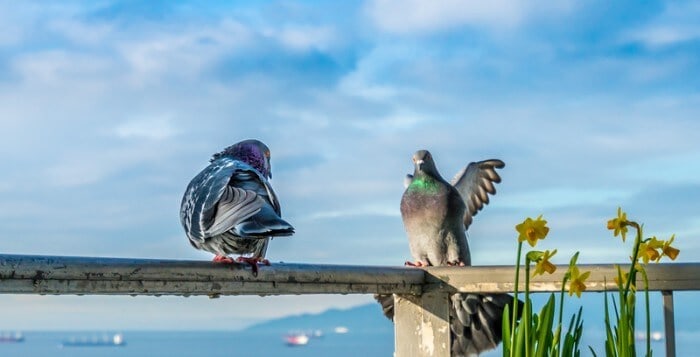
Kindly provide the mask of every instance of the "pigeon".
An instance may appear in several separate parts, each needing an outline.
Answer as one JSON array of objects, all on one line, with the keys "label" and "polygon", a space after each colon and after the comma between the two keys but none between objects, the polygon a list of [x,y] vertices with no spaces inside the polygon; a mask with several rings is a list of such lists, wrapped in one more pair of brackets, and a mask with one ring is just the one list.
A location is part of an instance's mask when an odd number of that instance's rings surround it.
[{"label": "pigeon", "polygon": [[191,180],[183,196],[180,209],[180,220],[192,247],[215,254],[214,262],[234,263],[229,254],[241,254],[235,261],[248,263],[252,268],[253,274],[257,275],[258,263],[269,264],[265,256],[269,240],[274,237],[291,236],[294,232],[293,226],[281,218],[281,210],[279,201],[269,181],[271,179],[270,150],[265,144],[257,140],[251,139],[234,144],[213,155],[208,166]]},{"label": "pigeon", "polygon": [[[407,175],[404,184],[406,189],[402,197],[400,208],[405,230],[408,237],[410,250],[414,261],[407,261],[406,265],[419,267],[428,266],[470,266],[471,261],[466,232],[474,217],[489,201],[489,194],[496,194],[495,184],[502,181],[496,170],[506,166],[501,160],[493,159],[470,163],[448,182],[440,175],[431,154],[426,150],[419,150],[413,155],[414,169],[413,175]],[[450,335],[452,356],[473,356],[496,347],[501,341],[502,318],[505,307],[510,305],[509,310],[513,311],[513,297],[508,294],[490,294],[461,293],[450,296]],[[387,317],[393,320],[393,295],[375,295]],[[519,306],[523,303],[518,301]]]}]

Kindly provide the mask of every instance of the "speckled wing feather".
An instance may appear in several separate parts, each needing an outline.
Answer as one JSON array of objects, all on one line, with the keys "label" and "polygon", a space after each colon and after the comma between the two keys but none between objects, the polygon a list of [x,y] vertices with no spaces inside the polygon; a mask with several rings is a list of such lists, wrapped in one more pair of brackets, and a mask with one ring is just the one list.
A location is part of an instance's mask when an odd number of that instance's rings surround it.
[{"label": "speckled wing feather", "polygon": [[504,161],[493,159],[476,162],[472,162],[458,173],[451,181],[451,184],[457,189],[465,203],[467,208],[464,218],[464,225],[466,230],[470,226],[472,219],[484,205],[489,203],[489,194],[496,194],[495,183],[500,183],[501,179],[496,170],[505,167]]},{"label": "speckled wing feather", "polygon": [[[509,310],[512,314],[514,299],[510,294],[483,294],[459,293],[450,296],[450,335],[452,356],[472,356],[496,348],[502,339],[502,318],[505,307],[509,305]],[[393,321],[394,316],[394,295],[374,295],[375,299],[381,304],[384,315]],[[523,301],[518,301],[518,311],[520,316],[523,309]]]},{"label": "speckled wing feather", "polygon": [[[264,186],[265,180],[250,166],[242,162],[227,158],[221,158],[214,161],[191,181],[185,193],[181,207],[181,220],[188,236],[192,240],[203,241],[207,238],[215,236],[225,232],[259,212],[264,204],[263,199],[255,192],[254,188]],[[229,186],[231,179],[249,184],[247,185]]]},{"label": "speckled wing feather", "polygon": [[[506,306],[510,306],[509,310],[512,314],[514,298],[508,294],[479,294],[463,293],[451,295],[450,300],[451,305],[450,314],[451,346],[452,356],[468,356],[477,355],[485,351],[496,348],[502,339],[502,317]],[[518,301],[519,316],[522,311],[523,303]]]},{"label": "speckled wing feather", "polygon": [[404,179],[404,188],[408,188],[408,187],[411,183],[413,180],[413,175],[409,174],[407,174]]}]

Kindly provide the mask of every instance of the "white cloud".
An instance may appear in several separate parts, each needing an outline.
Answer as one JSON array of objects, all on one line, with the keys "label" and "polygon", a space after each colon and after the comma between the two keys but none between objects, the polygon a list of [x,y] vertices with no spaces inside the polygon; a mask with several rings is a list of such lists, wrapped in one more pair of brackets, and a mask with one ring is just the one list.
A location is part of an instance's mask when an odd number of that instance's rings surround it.
[{"label": "white cloud", "polygon": [[20,76],[25,82],[42,83],[64,83],[69,80],[73,83],[79,79],[100,78],[114,69],[114,63],[112,59],[103,56],[91,54],[87,54],[61,49],[59,50],[49,50],[20,55],[12,60],[12,70]]},{"label": "white cloud", "polygon": [[634,40],[639,40],[649,47],[654,48],[675,44],[695,39],[700,37],[700,26],[685,26],[681,27],[677,26],[657,26],[655,27],[650,27],[637,32],[629,36]]},{"label": "white cloud", "polygon": [[169,116],[165,115],[160,116],[138,118],[119,124],[114,131],[117,137],[128,139],[132,138],[154,140],[165,140],[177,134],[177,129],[173,126]]},{"label": "white cloud", "polygon": [[600,204],[604,204],[610,202],[619,202],[632,196],[638,191],[634,190],[620,188],[615,190],[599,188],[562,187],[560,188],[550,188],[534,190],[506,195],[501,194],[498,203],[499,207],[505,207],[523,210],[534,208],[541,209],[548,209],[577,206],[584,206]]},{"label": "white cloud", "polygon": [[263,34],[276,39],[284,46],[295,51],[304,51],[314,49],[323,51],[329,49],[333,44],[336,39],[336,35],[334,30],[327,26],[288,25],[290,26],[284,26],[280,29],[274,28],[262,31]]},{"label": "white cloud", "polygon": [[349,74],[342,78],[339,84],[339,90],[350,95],[360,97],[367,100],[376,101],[382,101],[390,99],[394,97],[398,94],[398,90],[394,86],[371,83],[371,79],[365,74],[358,70]]},{"label": "white cloud", "polygon": [[67,2],[55,3],[43,3],[39,4],[28,2],[1,1],[0,4],[0,45],[13,45],[20,44],[34,35],[37,27],[41,27],[44,23],[45,18],[60,19],[64,19],[73,16],[80,11],[79,5],[74,5]]},{"label": "white cloud", "polygon": [[165,75],[188,78],[196,78],[213,63],[220,60],[222,56],[237,53],[248,46],[254,45],[256,34],[248,27],[234,20],[225,19],[212,25],[195,24],[186,27],[174,26],[164,30],[149,31],[143,30],[149,35],[143,35],[136,31],[130,32],[126,39],[120,41],[115,45],[116,50],[130,67],[132,71],[131,82],[137,84],[142,84],[158,81]]},{"label": "white cloud", "polygon": [[365,130],[372,131],[385,131],[406,130],[411,129],[422,123],[424,123],[432,119],[430,114],[421,115],[414,113],[400,111],[383,117],[367,119],[359,119],[352,122],[351,126]]},{"label": "white cloud", "polygon": [[362,216],[376,216],[397,217],[401,215],[395,202],[390,203],[365,205],[361,206],[337,210],[326,210],[312,213],[305,218],[311,220],[324,219],[328,219],[349,217]]},{"label": "white cloud", "polygon": [[67,151],[60,157],[53,159],[54,164],[44,170],[45,185],[62,187],[78,186],[96,183],[106,179],[113,175],[133,166],[144,162],[155,161],[171,153],[158,151],[154,147],[133,145],[125,148],[116,147],[100,148],[89,151]]},{"label": "white cloud", "polygon": [[546,2],[540,3],[521,0],[494,0],[490,1],[462,0],[427,1],[423,0],[372,0],[366,6],[365,11],[378,28],[391,33],[408,34],[440,31],[460,26],[467,25],[497,29],[505,29],[517,27],[521,24],[530,16],[537,14],[545,14],[551,12],[559,13],[567,11],[571,8],[571,2],[567,1]]},{"label": "white cloud", "polygon": [[113,36],[115,29],[113,25],[108,23],[88,23],[71,18],[71,19],[60,18],[47,24],[49,29],[62,35],[67,39],[77,44],[98,45],[102,42],[108,41],[110,36]]},{"label": "white cloud", "polygon": [[681,43],[695,40],[700,38],[700,25],[698,25],[697,19],[700,14],[700,4],[691,1],[689,2],[675,2],[666,4],[666,8],[653,20],[638,27],[625,32],[622,36],[622,41],[633,41],[640,42],[649,48],[656,49]]}]

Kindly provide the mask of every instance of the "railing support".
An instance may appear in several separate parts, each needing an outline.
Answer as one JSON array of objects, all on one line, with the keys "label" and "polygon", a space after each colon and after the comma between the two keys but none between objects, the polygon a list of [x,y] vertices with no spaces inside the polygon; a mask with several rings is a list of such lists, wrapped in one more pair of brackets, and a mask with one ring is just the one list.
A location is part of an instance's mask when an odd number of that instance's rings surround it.
[{"label": "railing support", "polygon": [[666,351],[666,357],[676,357],[675,344],[675,337],[674,314],[673,291],[667,290],[662,291],[664,311],[664,316]]},{"label": "railing support", "polygon": [[445,293],[428,293],[420,296],[410,295],[394,295],[395,313],[394,317],[395,331],[395,357],[450,357],[449,300],[449,295]]}]

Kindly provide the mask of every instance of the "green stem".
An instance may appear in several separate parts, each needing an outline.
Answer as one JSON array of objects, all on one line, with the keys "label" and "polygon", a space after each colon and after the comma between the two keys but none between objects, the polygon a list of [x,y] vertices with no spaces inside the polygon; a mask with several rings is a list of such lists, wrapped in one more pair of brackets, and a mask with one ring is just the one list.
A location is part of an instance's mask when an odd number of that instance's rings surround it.
[{"label": "green stem", "polygon": [[650,314],[649,299],[648,278],[645,270],[641,270],[644,281],[645,294],[646,324],[646,357],[652,357],[651,351],[650,342]]},{"label": "green stem", "polygon": [[638,223],[632,221],[628,224],[632,226],[637,230],[637,234],[635,240],[634,248],[631,265],[628,277],[624,291],[624,297],[626,298],[630,288],[630,284],[631,284],[633,280],[636,281],[636,276],[635,272],[636,272],[635,266],[638,259],[639,249],[641,243],[642,237],[642,230]]},{"label": "green stem", "polygon": [[519,242],[518,246],[517,255],[515,274],[514,299],[513,308],[513,312],[511,324],[511,345],[510,356],[513,357],[516,349],[515,343],[516,339],[516,335],[515,330],[518,313],[518,297],[519,275],[520,261],[521,257],[522,247],[523,242]]},{"label": "green stem", "polygon": [[[530,268],[530,260],[526,255],[525,264],[525,304],[524,313],[527,313],[528,317],[530,316],[531,306],[530,307],[529,290]],[[529,318],[525,326],[525,356],[529,357],[530,351],[533,347],[530,338],[530,323]]]},{"label": "green stem", "polygon": [[[630,290],[630,286],[634,283],[636,287],[636,266],[639,255],[639,250],[642,240],[642,227],[637,222],[631,221],[626,224],[635,228],[637,232],[635,240],[631,264],[624,290],[620,291],[621,319],[625,318],[625,323],[624,328],[618,324],[619,332],[621,339],[621,346],[634,355],[634,343],[635,319],[635,304],[633,301],[630,307],[628,297]],[[636,294],[633,290],[631,294]]]},{"label": "green stem", "polygon": [[[562,327],[563,315],[564,298],[565,286],[568,279],[568,272],[567,275],[566,273],[562,282],[562,287],[560,293],[559,313],[558,320],[558,326]],[[561,327],[559,330],[559,335],[555,337],[557,337],[557,355],[561,355]]]}]

